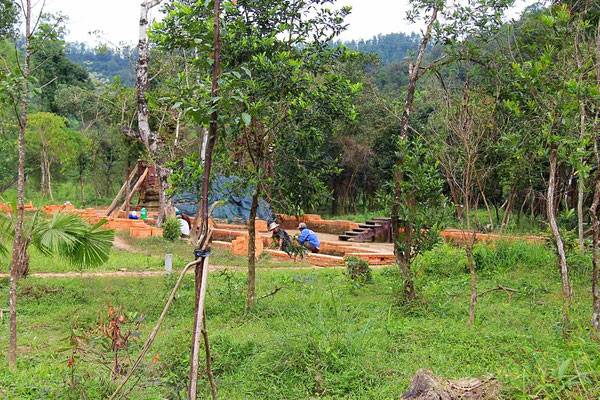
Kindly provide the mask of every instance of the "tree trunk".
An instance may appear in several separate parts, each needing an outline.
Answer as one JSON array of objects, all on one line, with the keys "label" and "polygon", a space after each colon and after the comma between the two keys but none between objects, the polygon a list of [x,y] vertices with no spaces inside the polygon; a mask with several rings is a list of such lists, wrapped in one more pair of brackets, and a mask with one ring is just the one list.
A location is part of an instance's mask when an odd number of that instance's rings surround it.
[{"label": "tree trunk", "polygon": [[[400,227],[399,214],[402,197],[402,183],[404,176],[402,168],[402,155],[398,155],[396,161],[394,171],[394,195],[391,213],[391,218],[392,240],[394,244],[394,252],[398,264],[403,270],[405,277],[403,288],[403,293],[410,293],[412,290],[412,296],[414,299],[414,284],[411,279],[405,279],[410,276],[410,271],[406,271],[405,255],[400,246],[400,240],[399,231]],[[409,80],[406,98],[400,126],[400,136],[403,141],[408,140],[409,124],[409,118],[413,104],[415,91],[417,82],[420,77],[420,67],[423,60],[424,54],[431,36],[433,26],[437,18],[438,10],[437,6],[434,7],[424,35],[421,41],[415,62],[409,65]]]},{"label": "tree trunk", "polygon": [[256,239],[256,235],[255,222],[258,208],[259,190],[258,185],[252,198],[252,202],[248,224],[249,241],[248,244],[248,277],[247,281],[248,285],[245,309],[246,310],[250,307],[254,307],[255,303],[255,287],[256,265],[255,243]]},{"label": "tree trunk", "polygon": [[494,228],[493,218],[492,215],[491,210],[481,183],[480,180],[478,171],[475,171],[475,176],[479,190],[481,194],[484,204],[486,208],[490,224],[490,227],[492,231]]},{"label": "tree trunk", "polygon": [[[583,177],[580,173],[577,178],[577,202],[578,224],[578,234],[579,248],[582,253],[585,249],[584,236],[584,229],[583,225],[584,213],[583,209],[584,203],[584,182]],[[580,103],[581,120],[580,118],[580,140],[584,140],[585,134],[586,112],[585,104],[582,100]],[[583,158],[581,157],[579,158],[580,164],[583,164]]]},{"label": "tree trunk", "polygon": [[503,233],[505,228],[507,225],[509,221],[513,206],[516,195],[516,182],[511,188],[508,199],[507,200],[506,206],[502,220],[502,222],[500,228],[500,233]]},{"label": "tree trunk", "polygon": [[54,202],[54,199],[51,184],[51,176],[50,163],[47,157],[45,159],[46,176],[47,182],[47,190],[49,195],[52,202]]},{"label": "tree trunk", "polygon": [[40,189],[42,198],[46,197],[47,193],[46,174],[46,169],[44,164],[44,160],[43,153],[40,162],[40,171],[41,175],[40,180]]},{"label": "tree trunk", "polygon": [[85,201],[84,184],[84,176],[82,175],[80,175],[80,189],[81,201],[82,205],[85,205]]},{"label": "tree trunk", "polygon": [[[597,207],[600,202],[600,150],[598,144],[598,135],[600,128],[598,121],[598,114],[596,114],[594,125],[594,151],[596,160],[597,170],[596,183],[593,203],[590,209],[590,215],[592,219],[593,231],[593,247],[594,251],[593,258],[592,287],[593,306],[592,325],[597,335],[599,330],[600,306],[598,282],[599,277],[598,254],[600,229],[597,211]],[[595,55],[595,65],[597,82],[600,87],[600,22],[598,22]]]},{"label": "tree trunk", "polygon": [[554,241],[559,259],[559,265],[561,276],[561,280],[563,300],[562,328],[564,337],[568,337],[570,305],[571,299],[567,262],[563,239],[558,226],[556,217],[555,204],[556,199],[555,195],[556,183],[557,157],[558,157],[557,146],[553,142],[550,152],[550,173],[547,190],[547,211],[549,223],[552,231]]},{"label": "tree trunk", "polygon": [[579,175],[577,184],[578,191],[577,195],[578,195],[577,203],[578,223],[578,234],[579,250],[584,253],[585,250],[583,218],[584,219],[583,209],[584,197],[584,185],[583,178]]},{"label": "tree trunk", "polygon": [[598,264],[599,242],[600,229],[597,210],[600,200],[600,155],[598,149],[598,141],[596,137],[594,146],[597,160],[597,167],[599,168],[597,173],[594,193],[593,198],[593,202],[589,210],[590,214],[593,231],[592,241],[593,249],[593,258],[592,262],[593,266],[592,279],[592,297],[593,303],[592,326],[597,335],[599,328],[600,305],[598,285],[599,268]]},{"label": "tree trunk", "polygon": [[148,68],[149,56],[148,33],[148,14],[150,9],[157,5],[161,1],[157,0],[152,1],[148,0],[141,4],[141,8],[139,25],[138,58],[136,68],[137,109],[138,127],[138,132],[139,138],[152,155],[156,155],[157,145],[156,134],[150,129],[149,120],[149,113],[147,96],[147,92],[149,87]]},{"label": "tree trunk", "polygon": [[10,284],[9,295],[10,309],[8,367],[16,370],[17,344],[17,285],[18,273],[24,269],[22,263],[27,260],[27,246],[22,245],[25,241],[23,235],[24,205],[24,173],[25,151],[25,134],[28,114],[27,114],[29,90],[30,59],[31,53],[30,49],[31,31],[31,0],[26,0],[24,13],[25,21],[25,55],[23,71],[23,86],[21,96],[21,114],[19,120],[18,153],[17,205],[17,219],[15,227],[12,258],[10,272]]}]

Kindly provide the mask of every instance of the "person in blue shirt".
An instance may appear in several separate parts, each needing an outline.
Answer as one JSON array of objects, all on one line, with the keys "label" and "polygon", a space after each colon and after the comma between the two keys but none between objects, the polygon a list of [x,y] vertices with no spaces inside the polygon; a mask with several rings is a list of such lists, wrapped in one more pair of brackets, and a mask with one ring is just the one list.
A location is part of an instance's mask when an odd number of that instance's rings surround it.
[{"label": "person in blue shirt", "polygon": [[315,253],[319,253],[320,249],[320,243],[318,238],[316,234],[311,230],[307,228],[306,224],[302,222],[298,227],[301,233],[297,240],[302,245],[306,246],[311,252]]}]

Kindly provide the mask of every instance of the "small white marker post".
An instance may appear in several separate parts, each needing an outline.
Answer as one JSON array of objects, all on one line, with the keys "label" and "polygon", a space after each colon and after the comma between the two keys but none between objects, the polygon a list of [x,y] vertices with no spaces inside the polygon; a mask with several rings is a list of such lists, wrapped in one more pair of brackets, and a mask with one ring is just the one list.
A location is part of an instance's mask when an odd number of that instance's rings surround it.
[{"label": "small white marker post", "polygon": [[172,254],[166,254],[165,257],[165,274],[171,274],[172,272]]}]

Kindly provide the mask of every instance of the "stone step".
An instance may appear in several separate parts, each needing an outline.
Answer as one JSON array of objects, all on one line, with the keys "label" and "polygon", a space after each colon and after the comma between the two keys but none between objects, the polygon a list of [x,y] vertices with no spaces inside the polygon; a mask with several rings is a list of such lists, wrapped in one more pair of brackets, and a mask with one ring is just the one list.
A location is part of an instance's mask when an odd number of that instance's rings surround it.
[{"label": "stone step", "polygon": [[366,229],[374,229],[374,228],[382,226],[383,225],[373,223],[371,224],[367,222],[365,224],[361,224],[360,223],[359,228]]}]

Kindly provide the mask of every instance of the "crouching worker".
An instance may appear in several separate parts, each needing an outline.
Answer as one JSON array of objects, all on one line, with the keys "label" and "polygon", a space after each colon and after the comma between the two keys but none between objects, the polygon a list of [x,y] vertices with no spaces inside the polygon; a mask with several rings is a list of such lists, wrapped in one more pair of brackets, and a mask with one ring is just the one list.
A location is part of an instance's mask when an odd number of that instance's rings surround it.
[{"label": "crouching worker", "polygon": [[186,238],[190,236],[191,223],[190,219],[178,209],[177,208],[175,213],[177,218],[180,225],[180,228],[181,236]]},{"label": "crouching worker", "polygon": [[277,245],[277,247],[291,256],[291,250],[290,246],[291,244],[291,240],[289,234],[276,223],[272,222],[269,226],[269,231],[273,231],[272,238]]},{"label": "crouching worker", "polygon": [[305,246],[309,250],[313,253],[319,253],[320,249],[320,243],[318,238],[316,234],[311,230],[307,228],[306,224],[302,222],[298,227],[301,233],[297,240],[300,244]]}]

